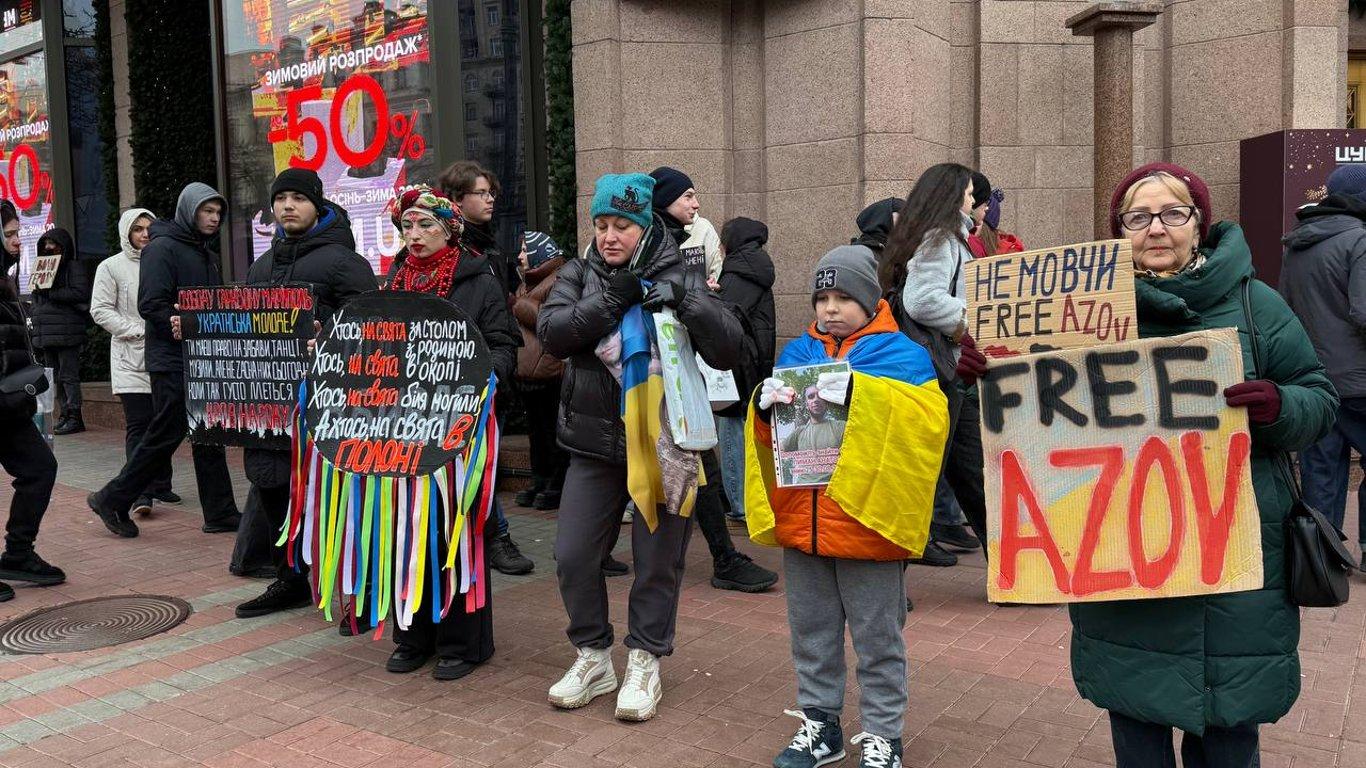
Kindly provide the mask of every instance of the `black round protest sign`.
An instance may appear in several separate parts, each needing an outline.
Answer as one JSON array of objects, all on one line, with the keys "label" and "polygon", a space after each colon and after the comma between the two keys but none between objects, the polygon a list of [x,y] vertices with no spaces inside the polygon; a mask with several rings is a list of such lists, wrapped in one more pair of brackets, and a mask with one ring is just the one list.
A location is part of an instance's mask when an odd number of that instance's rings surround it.
[{"label": "black round protest sign", "polygon": [[319,343],[308,379],[307,426],[317,448],[339,469],[363,474],[403,477],[428,475],[460,454],[472,439],[491,370],[490,352],[475,323],[453,304],[432,294],[377,290],[356,297],[341,308],[325,339]]}]

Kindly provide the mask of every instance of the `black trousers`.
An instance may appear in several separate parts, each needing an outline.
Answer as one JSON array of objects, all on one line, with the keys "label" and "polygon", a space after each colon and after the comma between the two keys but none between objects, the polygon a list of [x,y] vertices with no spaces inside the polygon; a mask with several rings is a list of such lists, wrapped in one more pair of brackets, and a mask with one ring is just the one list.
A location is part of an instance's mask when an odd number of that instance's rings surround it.
[{"label": "black trousers", "polygon": [[57,461],[29,415],[20,410],[0,410],[0,460],[0,465],[12,478],[13,493],[6,530],[5,544],[6,551],[13,554],[25,554],[33,550],[42,519],[50,501],[57,474]]},{"label": "black trousers", "polygon": [[[118,475],[101,489],[104,503],[117,511],[127,510],[136,498],[148,488],[153,481],[167,474],[175,452],[185,437],[188,429],[185,409],[183,373],[151,372],[152,398],[154,412],[141,441]],[[205,522],[209,524],[227,522],[238,514],[224,448],[216,446],[194,445],[192,449],[197,485]]]},{"label": "black trousers", "polygon": [[719,561],[735,550],[726,521],[724,498],[724,488],[721,467],[714,450],[701,451],[701,461],[707,484],[698,487],[693,515],[706,542],[714,562]]},{"label": "black trousers", "polygon": [[530,460],[533,477],[538,481],[545,481],[547,490],[558,491],[562,490],[570,456],[557,444],[556,433],[558,418],[560,379],[542,385],[538,382],[535,386],[521,385],[517,389],[527,415]]},{"label": "black trousers", "polygon": [[[130,459],[145,434],[154,414],[152,394],[148,393],[121,393],[119,397],[125,417],[125,460]],[[155,478],[146,493],[164,493],[172,490],[172,468],[168,462],[164,476]]]},{"label": "black trousers", "polygon": [[279,528],[271,529],[266,512],[263,508],[259,489],[254,484],[250,489],[242,511],[242,516],[229,566],[230,572],[240,575],[264,567],[276,565],[274,542],[278,536]]},{"label": "black trousers", "polygon": [[[1181,753],[1184,768],[1260,768],[1258,727],[1254,724],[1230,728],[1207,727],[1203,736],[1186,733],[1182,736]],[[1114,712],[1109,712],[1117,768],[1176,768],[1171,727],[1139,721]]]},{"label": "black trousers", "polygon": [[950,433],[945,453],[944,474],[967,520],[986,552],[987,535],[983,469],[983,452],[980,429],[980,411],[977,393],[974,387],[968,390],[958,401],[956,414],[950,413]]},{"label": "black trousers", "polygon": [[[486,661],[494,654],[492,609],[493,599],[488,545],[492,539],[493,520],[486,522],[484,539],[485,549],[483,576],[486,586],[486,601],[483,607],[471,613],[465,613],[464,596],[457,594],[446,617],[434,624],[431,615],[431,601],[435,593],[428,584],[421,603],[414,613],[413,620],[408,630],[395,628],[394,636],[397,646],[433,653],[440,659],[458,659],[477,665]],[[438,545],[438,557],[444,561],[446,550],[443,542]]]},{"label": "black trousers", "polygon": [[[264,526],[268,532],[266,542],[270,549],[270,560],[277,568],[277,578],[282,581],[306,584],[309,571],[307,565],[300,562],[297,571],[287,563],[285,546],[277,547],[274,543],[287,517],[289,509],[290,491],[288,486],[264,487],[253,485],[251,490],[258,496],[261,515],[264,519]],[[239,525],[239,543],[242,539],[243,526]],[[259,553],[259,539],[254,548]],[[258,533],[262,525],[258,523],[257,527]]]},{"label": "black trousers", "polygon": [[43,348],[43,358],[47,365],[53,368],[55,387],[54,395],[59,403],[64,403],[63,414],[72,409],[82,409],[83,402],[80,381],[80,364],[81,346]]}]

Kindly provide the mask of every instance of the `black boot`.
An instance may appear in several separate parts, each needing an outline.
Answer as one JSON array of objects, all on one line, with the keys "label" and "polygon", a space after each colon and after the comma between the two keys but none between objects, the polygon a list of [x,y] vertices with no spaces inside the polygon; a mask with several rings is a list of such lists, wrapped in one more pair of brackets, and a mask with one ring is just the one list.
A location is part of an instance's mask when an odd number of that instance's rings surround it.
[{"label": "black boot", "polygon": [[69,408],[61,421],[54,429],[53,435],[65,435],[74,434],[86,431],[80,408]]},{"label": "black boot", "polygon": [[546,487],[548,483],[544,478],[533,478],[532,484],[528,487],[520,491],[515,495],[514,500],[518,506],[526,508],[531,508],[535,502],[536,498]]},{"label": "black boot", "polygon": [[491,567],[501,573],[509,575],[521,575],[529,573],[534,569],[534,562],[523,555],[508,533],[496,537],[490,544],[489,553]]},{"label": "black boot", "polygon": [[306,607],[312,603],[311,589],[306,581],[288,582],[277,579],[269,585],[262,595],[238,606],[235,610],[236,617],[240,619],[262,616],[282,611]]}]

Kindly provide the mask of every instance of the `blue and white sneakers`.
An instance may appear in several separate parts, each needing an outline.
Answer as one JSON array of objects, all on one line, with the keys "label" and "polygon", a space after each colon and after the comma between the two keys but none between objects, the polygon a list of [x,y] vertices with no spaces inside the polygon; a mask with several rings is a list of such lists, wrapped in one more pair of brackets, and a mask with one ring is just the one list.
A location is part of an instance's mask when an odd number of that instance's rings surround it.
[{"label": "blue and white sneakers", "polygon": [[838,719],[814,708],[808,708],[803,711],[785,709],[785,714],[798,718],[802,723],[789,746],[774,759],[773,768],[817,768],[842,760],[846,755],[843,744],[843,734]]},{"label": "blue and white sneakers", "polygon": [[859,764],[860,768],[902,768],[902,743],[900,738],[890,740],[876,735],[864,732],[852,737],[851,743],[862,744],[862,754]]}]

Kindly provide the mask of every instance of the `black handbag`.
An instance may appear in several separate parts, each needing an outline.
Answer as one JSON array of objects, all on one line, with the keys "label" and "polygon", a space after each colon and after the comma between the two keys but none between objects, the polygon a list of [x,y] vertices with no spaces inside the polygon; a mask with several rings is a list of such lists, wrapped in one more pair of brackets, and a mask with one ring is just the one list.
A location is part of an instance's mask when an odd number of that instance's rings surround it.
[{"label": "black handbag", "polygon": [[[1288,453],[1282,452],[1275,457],[1275,465],[1291,489],[1293,498],[1291,510],[1284,521],[1286,590],[1293,605],[1305,607],[1335,607],[1348,602],[1350,584],[1349,575],[1356,565],[1345,544],[1346,536],[1319,512],[1304,502]],[[1250,280],[1244,279],[1242,286],[1243,307],[1251,343],[1255,377],[1262,378],[1263,368],[1259,341],[1250,306],[1249,293]]]},{"label": "black handbag", "polygon": [[45,368],[37,363],[33,348],[27,332],[27,317],[21,302],[17,302],[20,320],[25,327],[25,344],[29,363],[14,371],[4,371],[0,379],[0,406],[7,408],[20,408],[28,398],[34,397],[47,391],[49,384]]}]

